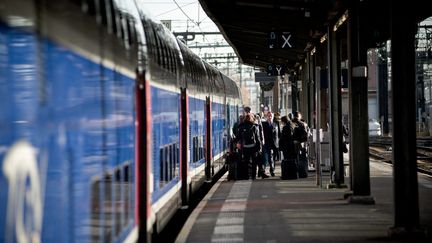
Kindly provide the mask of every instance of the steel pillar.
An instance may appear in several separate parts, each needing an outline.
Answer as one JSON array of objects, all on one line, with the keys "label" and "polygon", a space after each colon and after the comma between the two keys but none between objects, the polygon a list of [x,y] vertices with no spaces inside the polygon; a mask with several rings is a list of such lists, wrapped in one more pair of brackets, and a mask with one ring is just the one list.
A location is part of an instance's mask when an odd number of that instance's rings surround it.
[{"label": "steel pillar", "polygon": [[416,133],[415,120],[416,110],[415,49],[415,34],[417,30],[416,22],[412,15],[414,11],[410,11],[410,6],[399,2],[392,2],[391,15],[391,36],[392,74],[391,84],[392,90],[392,104],[393,126],[392,132],[393,138],[393,161],[395,226],[389,230],[390,236],[411,235],[422,234],[419,230],[419,206],[416,153]]},{"label": "steel pillar", "polygon": [[349,86],[349,92],[350,144],[350,156],[352,176],[351,181],[352,196],[349,199],[350,202],[358,203],[373,204],[374,200],[370,195],[369,150],[368,121],[368,94],[367,61],[367,53],[365,30],[364,22],[363,22],[360,3],[356,1],[349,10],[348,27],[348,52],[349,64],[348,68]]},{"label": "steel pillar", "polygon": [[297,74],[293,74],[295,75],[292,75],[292,87],[291,91],[292,103],[292,112],[293,114],[296,110],[297,112],[297,93],[298,95],[297,83],[298,77],[297,79]]},{"label": "steel pillar", "polygon": [[344,182],[344,176],[343,153],[341,148],[342,142],[342,130],[341,107],[341,80],[340,55],[339,41],[336,33],[330,24],[327,28],[328,44],[327,46],[328,50],[327,54],[329,71],[328,73],[330,100],[330,121],[331,135],[330,144],[331,150],[330,156],[332,163],[332,173],[334,173],[334,177],[332,176],[333,183],[340,187]]}]

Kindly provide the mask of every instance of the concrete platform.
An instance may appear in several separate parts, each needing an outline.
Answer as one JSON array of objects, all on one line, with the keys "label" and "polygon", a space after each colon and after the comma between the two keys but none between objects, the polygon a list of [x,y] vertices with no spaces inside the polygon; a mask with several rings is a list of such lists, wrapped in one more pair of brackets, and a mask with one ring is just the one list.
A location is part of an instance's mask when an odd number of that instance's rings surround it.
[{"label": "concrete platform", "polygon": [[[194,211],[183,228],[176,242],[323,242],[400,242],[388,237],[388,229],[393,226],[393,183],[391,166],[371,160],[371,183],[372,195],[375,199],[375,205],[350,204],[344,197],[347,189],[327,189],[316,186],[314,171],[309,173],[309,178],[293,180],[281,180],[279,166],[275,176],[270,178],[244,181],[226,181],[226,174],[211,190]],[[419,176],[420,212],[421,223],[428,231],[432,233],[432,179],[424,176]],[[407,239],[403,242],[432,242],[430,234],[428,238],[419,240]],[[329,175],[324,175],[323,184],[329,181]]]}]

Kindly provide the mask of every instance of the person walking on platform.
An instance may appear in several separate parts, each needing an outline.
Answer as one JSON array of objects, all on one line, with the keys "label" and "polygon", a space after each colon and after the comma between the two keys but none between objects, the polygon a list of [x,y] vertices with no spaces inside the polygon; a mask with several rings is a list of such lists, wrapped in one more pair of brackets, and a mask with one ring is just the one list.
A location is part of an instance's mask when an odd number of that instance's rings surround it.
[{"label": "person walking on platform", "polygon": [[300,112],[294,112],[293,116],[294,116],[293,120],[292,120],[295,125],[293,136],[297,154],[297,161],[298,167],[299,177],[304,178],[308,177],[307,176],[308,169],[307,152],[307,143],[309,136],[309,128],[307,124],[303,119],[302,121],[302,116]]},{"label": "person walking on platform", "polygon": [[242,158],[242,162],[248,165],[243,169],[242,173],[246,173],[249,179],[256,179],[257,155],[262,150],[261,145],[261,139],[259,135],[259,130],[257,125],[255,125],[253,115],[249,113],[250,114],[245,114],[244,118],[244,122],[240,124],[236,135],[235,142],[239,143],[241,151]]},{"label": "person walking on platform", "polygon": [[[265,161],[263,153],[263,150],[261,150],[257,155],[257,156],[258,176],[264,178],[270,177],[269,176],[265,174],[264,165]],[[257,126],[258,127],[261,144],[261,148],[263,148],[265,145],[264,133],[262,124],[263,122],[260,115],[256,113],[255,118],[255,123]]]},{"label": "person walking on platform", "polygon": [[264,169],[265,171],[265,166],[268,164],[270,168],[270,172],[271,176],[274,176],[274,162],[272,154],[272,151],[276,151],[277,149],[276,142],[277,144],[278,136],[277,131],[277,127],[274,126],[273,119],[273,114],[269,111],[266,115],[266,120],[262,123],[264,136],[264,144],[263,148],[264,162]]},{"label": "person walking on platform", "polygon": [[273,158],[274,162],[282,160],[281,159],[281,155],[279,147],[279,140],[282,132],[281,125],[281,119],[279,111],[274,114],[273,125],[276,129],[277,136],[276,139],[275,143],[276,147],[274,151],[273,152]]},{"label": "person walking on platform", "polygon": [[281,118],[281,122],[283,126],[281,134],[279,141],[279,147],[283,154],[284,159],[288,160],[291,159],[296,159],[297,155],[296,150],[294,144],[293,135],[294,125],[291,120],[290,121],[286,115]]},{"label": "person walking on platform", "polygon": [[295,148],[293,134],[295,126],[287,116],[281,117],[281,122],[283,126],[281,136],[279,142],[279,147],[283,154],[283,159],[281,162],[281,179],[298,179],[297,157],[297,153]]}]

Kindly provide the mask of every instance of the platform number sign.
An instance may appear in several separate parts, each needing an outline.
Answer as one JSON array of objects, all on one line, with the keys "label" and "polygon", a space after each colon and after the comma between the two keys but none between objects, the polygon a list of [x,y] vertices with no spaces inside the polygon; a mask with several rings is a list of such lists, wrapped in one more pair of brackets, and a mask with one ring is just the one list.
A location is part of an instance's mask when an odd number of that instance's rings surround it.
[{"label": "platform number sign", "polygon": [[278,45],[278,34],[275,32],[270,32],[268,36],[268,48],[271,49],[276,49]]},{"label": "platform number sign", "polygon": [[282,39],[282,43],[281,48],[283,49],[287,49],[292,48],[292,46],[290,42],[291,37],[291,33],[289,32],[282,32],[281,35]]},{"label": "platform number sign", "polygon": [[275,71],[274,66],[273,64],[269,64],[266,69],[268,77],[269,76],[275,76]]},{"label": "platform number sign", "polygon": [[268,33],[268,48],[271,49],[288,49],[293,48],[292,37],[292,33],[290,32],[284,32],[272,31]]},{"label": "platform number sign", "polygon": [[284,65],[270,64],[268,64],[266,68],[267,75],[270,76],[278,76],[285,75],[286,69]]}]

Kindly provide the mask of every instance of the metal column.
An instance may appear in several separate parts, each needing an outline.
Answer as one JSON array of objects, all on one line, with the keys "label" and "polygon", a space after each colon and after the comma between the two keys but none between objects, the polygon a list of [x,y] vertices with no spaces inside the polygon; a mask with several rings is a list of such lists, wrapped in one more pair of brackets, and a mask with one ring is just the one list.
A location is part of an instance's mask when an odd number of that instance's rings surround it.
[{"label": "metal column", "polygon": [[308,77],[308,102],[309,122],[309,126],[311,129],[316,127],[315,122],[316,122],[315,111],[315,89],[314,91],[315,83],[315,78],[314,74],[315,64],[315,55],[309,53]]},{"label": "metal column", "polygon": [[422,234],[419,230],[419,205],[416,155],[416,129],[415,124],[416,106],[415,91],[416,93],[415,66],[415,35],[417,28],[416,24],[411,14],[415,11],[410,11],[410,6],[401,2],[392,2],[391,15],[391,36],[392,74],[391,84],[392,90],[392,103],[393,125],[392,133],[393,137],[393,158],[394,192],[395,224],[389,232],[391,236],[397,236],[411,234]]},{"label": "metal column", "polygon": [[300,111],[304,120],[309,124],[309,84],[308,86],[309,80],[309,54],[307,54],[306,61],[303,65],[302,68],[302,77],[301,94]]},{"label": "metal column", "polygon": [[316,165],[315,163],[316,169],[315,167],[316,173],[316,185],[320,186],[322,185],[321,166],[321,142],[320,138],[321,136],[320,132],[321,124],[321,87],[320,82],[321,84],[320,75],[321,69],[317,64],[315,75],[315,89],[316,111],[316,119],[315,152],[315,159]]},{"label": "metal column", "polygon": [[297,83],[298,77],[297,79],[297,74],[293,74],[290,78],[292,83],[291,95],[292,99],[292,113],[296,112],[297,110],[297,95],[298,91],[297,87]]},{"label": "metal column", "polygon": [[374,204],[374,199],[370,195],[369,151],[368,122],[368,90],[367,67],[367,50],[365,36],[364,32],[367,27],[363,25],[361,4],[357,0],[349,10],[348,27],[348,54],[349,64],[348,68],[349,84],[349,95],[350,141],[351,183],[352,194],[348,200],[353,203]]},{"label": "metal column", "polygon": [[334,173],[334,177],[332,183],[335,183],[338,188],[344,183],[344,176],[343,153],[341,147],[342,143],[341,98],[341,84],[340,57],[339,43],[336,32],[333,30],[333,26],[327,26],[328,43],[327,47],[329,52],[327,53],[329,70],[328,74],[330,97],[330,120],[331,136],[330,143],[331,151],[330,156],[332,163],[332,173]]},{"label": "metal column", "polygon": [[384,48],[380,48],[380,54],[387,60],[383,61],[381,60],[378,64],[378,93],[379,113],[382,126],[383,135],[388,135],[389,133],[388,110],[388,71],[387,64],[388,66],[387,59],[387,48],[383,49]]}]

